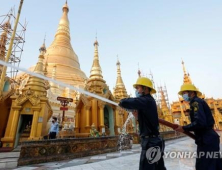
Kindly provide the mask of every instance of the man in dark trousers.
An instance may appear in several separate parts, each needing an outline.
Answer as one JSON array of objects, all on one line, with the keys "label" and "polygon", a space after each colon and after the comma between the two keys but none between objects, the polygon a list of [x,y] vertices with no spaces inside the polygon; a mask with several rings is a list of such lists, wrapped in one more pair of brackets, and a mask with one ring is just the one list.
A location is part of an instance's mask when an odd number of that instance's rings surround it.
[{"label": "man in dark trousers", "polygon": [[136,98],[130,98],[122,99],[119,104],[121,107],[132,110],[137,110],[138,116],[139,127],[141,139],[141,145],[142,149],[141,153],[139,166],[139,170],[166,170],[163,159],[164,143],[164,141],[160,138],[159,133],[159,126],[157,108],[154,98],[150,95],[157,92],[156,91],[153,87],[152,83],[148,78],[144,77],[139,77],[137,80],[136,84],[133,85],[136,90]]},{"label": "man in dark trousers", "polygon": [[55,117],[52,118],[52,122],[49,132],[49,139],[55,139],[57,134],[58,134],[59,130],[59,124],[57,122],[57,118]]},{"label": "man in dark trousers", "polygon": [[181,132],[186,131],[192,131],[194,132],[196,137],[195,142],[197,145],[197,147],[196,170],[222,170],[222,160],[220,157],[220,142],[219,135],[215,132],[213,128],[215,122],[210,109],[206,102],[198,97],[202,95],[196,87],[192,84],[185,84],[181,86],[181,89],[178,94],[182,96],[184,100],[190,102],[190,114],[191,124],[189,124],[185,126],[181,126],[177,129],[176,130]]}]

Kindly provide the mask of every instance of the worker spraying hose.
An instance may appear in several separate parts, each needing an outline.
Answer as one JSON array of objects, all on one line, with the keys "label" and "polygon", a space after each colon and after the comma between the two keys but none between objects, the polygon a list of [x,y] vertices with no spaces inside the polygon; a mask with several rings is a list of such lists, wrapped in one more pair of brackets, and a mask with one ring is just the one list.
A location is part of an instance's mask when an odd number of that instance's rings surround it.
[{"label": "worker spraying hose", "polygon": [[[164,163],[163,157],[164,149],[165,145],[163,140],[160,136],[159,129],[159,125],[157,109],[156,103],[154,99],[151,94],[157,93],[156,92],[156,91],[153,87],[153,85],[149,78],[143,77],[139,77],[137,81],[133,86],[136,90],[136,98],[130,98],[122,99],[119,104],[119,106],[120,106],[127,109],[136,110],[136,112],[134,112],[134,116],[138,119],[140,132],[141,142],[142,151],[141,152],[139,166],[139,170],[146,170],[150,169],[155,170],[164,170],[166,169]],[[159,158],[154,155],[149,155],[149,151],[154,149],[159,156]],[[156,160],[155,157],[157,158]]]}]

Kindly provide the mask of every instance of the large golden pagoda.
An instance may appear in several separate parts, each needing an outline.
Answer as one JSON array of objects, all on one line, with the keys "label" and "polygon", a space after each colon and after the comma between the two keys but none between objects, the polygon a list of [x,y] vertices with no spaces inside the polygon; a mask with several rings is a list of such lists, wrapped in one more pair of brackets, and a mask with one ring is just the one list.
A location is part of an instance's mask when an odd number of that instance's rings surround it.
[{"label": "large golden pagoda", "polygon": [[[44,73],[47,77],[72,85],[76,87],[84,88],[87,78],[84,72],[80,68],[78,57],[74,51],[71,44],[70,30],[69,25],[69,21],[68,17],[69,9],[67,2],[66,2],[62,9],[63,13],[59,23],[55,37],[51,45],[47,49],[45,54],[44,65]],[[59,101],[57,101],[57,97],[60,96],[74,99],[74,102],[68,105],[68,110],[65,115],[65,120],[69,125],[70,121],[74,125],[74,118],[73,120],[74,115],[75,101],[80,95],[75,91],[71,90],[68,88],[61,87],[57,84],[50,82],[50,88],[48,91],[48,95],[50,103],[52,107],[54,116],[61,117],[62,112],[60,109],[61,105]],[[22,89],[27,82],[28,76],[27,74],[18,75],[18,79],[24,80],[22,81],[20,89]],[[32,66],[29,70],[33,70],[36,66]]]},{"label": "large golden pagoda", "polygon": [[53,67],[56,66],[56,80],[58,80],[71,85],[76,86],[83,88],[84,88],[85,84],[85,81],[87,78],[85,74],[80,68],[78,57],[72,48],[71,41],[69,23],[68,16],[69,8],[66,1],[66,3],[62,8],[63,10],[63,14],[60,20],[59,25],[57,31],[55,35],[55,38],[51,45],[47,48],[47,51],[45,55],[46,56],[47,64],[47,76],[52,78],[53,74]]}]

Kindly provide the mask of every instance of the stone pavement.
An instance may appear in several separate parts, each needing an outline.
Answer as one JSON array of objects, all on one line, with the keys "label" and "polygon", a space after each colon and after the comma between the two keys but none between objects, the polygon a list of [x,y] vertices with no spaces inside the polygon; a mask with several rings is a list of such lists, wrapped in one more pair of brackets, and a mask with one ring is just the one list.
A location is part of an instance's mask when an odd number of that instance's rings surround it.
[{"label": "stone pavement", "polygon": [[[121,170],[125,169],[130,170],[137,170],[140,156],[140,152],[141,150],[140,145],[134,145],[132,149],[130,150],[119,152],[110,153],[93,156],[75,159],[71,160],[61,161],[57,162],[45,163],[34,165],[18,167],[16,170],[51,170],[55,169],[70,170]],[[189,137],[183,137],[183,138],[166,141],[166,146],[165,151],[177,151],[179,150],[194,151],[196,146],[195,145],[193,140],[188,138]],[[194,170],[191,168],[189,168],[194,166],[195,160],[187,160],[171,159],[165,158],[165,162],[167,169],[172,170]]]},{"label": "stone pavement", "polygon": [[[70,170],[126,170],[124,169],[131,170],[138,170],[138,166],[140,154],[141,149],[139,145],[134,145],[132,149],[130,150],[119,152],[110,153],[93,156],[57,162],[45,163],[34,165],[18,167],[16,170],[51,170],[55,169]],[[192,153],[196,150],[196,146],[193,140],[187,137],[176,139],[165,142],[166,146],[165,148],[165,152],[170,153],[180,151],[190,152]],[[194,165],[195,167],[195,158],[174,158],[173,154],[171,159],[165,155],[165,159],[164,157],[166,168],[169,170],[195,170]]]}]

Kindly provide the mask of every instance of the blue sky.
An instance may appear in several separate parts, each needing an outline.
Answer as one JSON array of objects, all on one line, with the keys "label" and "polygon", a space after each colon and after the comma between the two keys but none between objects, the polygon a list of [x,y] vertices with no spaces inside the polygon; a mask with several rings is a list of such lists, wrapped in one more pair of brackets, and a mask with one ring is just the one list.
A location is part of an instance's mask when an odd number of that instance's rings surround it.
[{"label": "blue sky", "polygon": [[[180,0],[142,0],[138,1],[132,0],[114,0],[110,1],[94,0],[69,0],[68,3],[70,10],[69,15],[72,45],[79,58],[81,69],[89,76],[92,63],[94,50],[93,44],[97,31],[99,45],[100,64],[102,68],[104,78],[112,91],[116,81],[116,68],[117,54],[121,63],[122,76],[128,92],[135,93],[131,85],[136,82],[137,77],[138,63],[143,74],[148,75],[152,71],[155,81],[158,85],[166,83],[167,88],[170,101],[177,101],[177,95],[183,80],[183,75],[181,59],[183,59],[194,83],[206,96],[217,98],[222,97],[222,23],[221,19],[222,13],[222,0],[188,0],[184,1]],[[26,34],[26,42],[22,59],[21,66],[27,68],[36,63],[39,52],[38,50],[43,41],[46,32],[46,45],[49,46],[53,40],[62,12],[62,7],[66,0],[24,0],[20,21],[22,22],[26,19],[28,23]],[[19,4],[19,0],[9,0],[11,1],[0,0],[0,15],[6,14],[14,5],[17,11]]]}]

